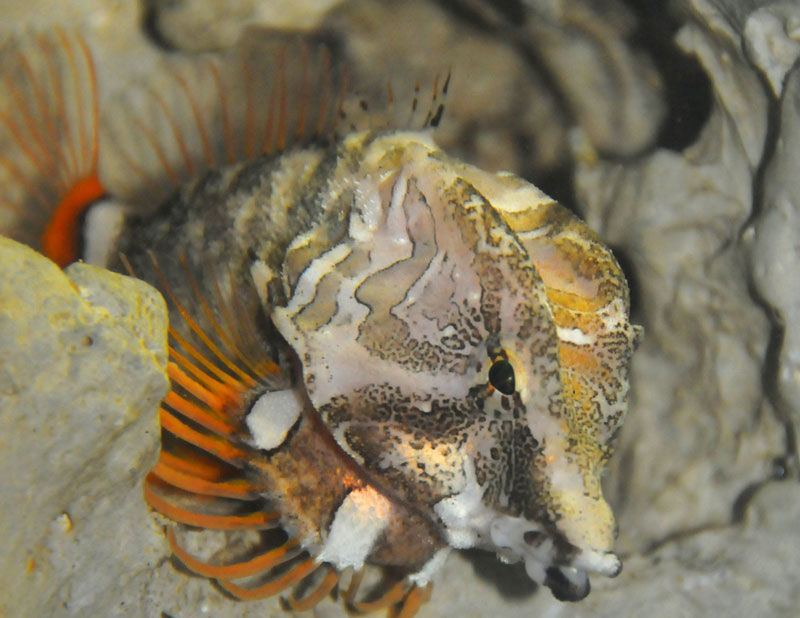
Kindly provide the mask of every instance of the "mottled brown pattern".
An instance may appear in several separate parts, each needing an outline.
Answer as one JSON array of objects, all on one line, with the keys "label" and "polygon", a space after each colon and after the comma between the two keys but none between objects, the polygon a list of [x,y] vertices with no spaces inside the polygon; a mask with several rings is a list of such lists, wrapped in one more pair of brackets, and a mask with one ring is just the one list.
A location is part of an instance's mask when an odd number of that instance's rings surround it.
[{"label": "mottled brown pattern", "polygon": [[[628,290],[614,257],[580,221],[526,183],[506,175],[490,175],[445,157],[424,133],[356,133],[326,148],[301,149],[206,177],[148,219],[131,223],[122,239],[135,267],[149,274],[146,257],[136,251],[146,237],[179,294],[185,294],[175,256],[184,251],[196,268],[208,252],[242,280],[258,262],[268,267],[265,328],[273,356],[308,398],[309,409],[285,443],[273,451],[254,455],[250,464],[268,489],[264,495],[280,508],[283,524],[313,552],[323,551],[340,506],[351,491],[369,486],[391,501],[391,515],[366,555],[367,562],[417,571],[452,537],[438,507],[465,492],[480,492],[459,525],[481,527],[489,514],[502,522],[500,539],[526,527],[549,538],[551,549],[529,555],[522,539],[495,542],[481,529],[472,544],[549,566],[575,565],[613,575],[613,518],[601,494],[599,478],[626,407],[628,363],[635,333],[628,321]],[[500,357],[515,373],[515,392],[504,395],[490,384],[489,370]]]}]

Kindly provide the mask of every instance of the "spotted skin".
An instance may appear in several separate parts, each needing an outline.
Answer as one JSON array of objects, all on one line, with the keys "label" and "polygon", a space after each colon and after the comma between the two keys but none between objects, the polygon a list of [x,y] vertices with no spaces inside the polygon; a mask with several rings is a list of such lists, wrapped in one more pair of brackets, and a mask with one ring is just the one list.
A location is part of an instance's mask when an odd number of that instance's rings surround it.
[{"label": "spotted skin", "polygon": [[[489,548],[506,560],[524,560],[530,576],[566,599],[588,594],[587,571],[616,575],[620,562],[612,553],[614,521],[598,482],[626,408],[629,361],[637,333],[628,318],[628,288],[613,255],[583,223],[528,183],[507,174],[489,174],[445,156],[425,132],[365,132],[352,134],[328,146],[312,146],[210,172],[182,189],[153,216],[129,221],[120,243],[138,276],[154,279],[147,246],[180,295],[189,293],[177,257],[202,270],[204,260],[225,265],[236,281],[250,280],[257,271],[254,311],[264,313],[265,344],[281,366],[289,388],[301,388],[309,407],[284,443],[269,453],[255,451],[249,465],[271,502],[279,505],[283,523],[312,554],[330,555],[324,548],[338,509],[352,490],[374,492],[388,500],[387,531],[363,556],[366,563],[391,565],[413,576],[445,546]],[[498,359],[509,364],[514,375],[514,391],[507,395],[492,386],[488,371]],[[202,293],[211,293],[213,277],[198,282]],[[450,509],[452,501],[470,506]]]}]

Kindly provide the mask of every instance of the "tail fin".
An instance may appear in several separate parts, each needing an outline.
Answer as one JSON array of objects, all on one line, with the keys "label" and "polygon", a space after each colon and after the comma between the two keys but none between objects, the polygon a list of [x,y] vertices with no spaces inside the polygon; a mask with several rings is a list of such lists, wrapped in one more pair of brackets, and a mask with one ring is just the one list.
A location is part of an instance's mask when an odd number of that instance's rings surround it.
[{"label": "tail fin", "polygon": [[98,134],[99,130],[97,80],[93,58],[85,38],[79,33],[59,29],[47,34],[39,33],[8,41],[3,46],[0,78],[6,93],[0,103],[0,180],[4,187],[4,195],[0,199],[0,232],[22,241],[40,250],[63,267],[79,257],[81,217],[89,205],[106,193],[98,180]]}]

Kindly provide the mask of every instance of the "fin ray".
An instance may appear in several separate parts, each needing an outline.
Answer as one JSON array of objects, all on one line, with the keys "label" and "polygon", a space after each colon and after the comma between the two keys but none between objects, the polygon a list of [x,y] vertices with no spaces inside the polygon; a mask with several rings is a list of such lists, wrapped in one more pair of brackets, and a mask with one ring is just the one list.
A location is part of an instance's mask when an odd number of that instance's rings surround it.
[{"label": "fin ray", "polygon": [[193,428],[181,421],[161,406],[159,419],[162,428],[177,437],[226,462],[239,466],[248,459],[247,452],[235,446],[226,440],[214,435],[205,434]]},{"label": "fin ray", "polygon": [[[139,87],[123,95],[104,122],[104,158],[103,181],[115,195],[144,209],[161,200],[181,183],[211,168],[240,162],[262,154],[269,155],[326,135],[332,128],[325,126],[331,104],[335,73],[330,70],[332,54],[322,44],[305,42],[299,35],[276,36],[268,41],[250,32],[229,52],[196,56],[177,54],[165,60],[162,68],[141,78]],[[125,175],[131,169],[143,178],[142,183],[156,187],[157,193],[126,186]],[[147,151],[156,153],[155,160],[148,160]],[[137,91],[152,94],[137,97]]]},{"label": "fin ray", "polygon": [[413,618],[418,612],[422,605],[430,599],[432,588],[431,583],[425,586],[412,588],[400,604],[395,605],[389,612],[387,618]]},{"label": "fin ray", "polygon": [[295,557],[300,550],[298,541],[291,538],[278,547],[257,555],[253,558],[239,562],[221,565],[207,563],[193,556],[178,543],[173,529],[171,526],[168,530],[168,539],[170,547],[177,558],[189,569],[195,573],[209,578],[229,580],[248,577],[265,573]]},{"label": "fin ray", "polygon": [[259,488],[240,478],[220,481],[212,481],[201,479],[195,475],[170,466],[166,463],[167,459],[161,457],[151,473],[172,486],[190,493],[210,496],[243,500],[253,500],[259,497]]},{"label": "fin ray", "polygon": [[250,530],[271,529],[277,526],[278,514],[259,510],[237,515],[231,514],[222,515],[205,513],[189,509],[170,502],[156,489],[162,482],[150,472],[145,480],[144,489],[145,500],[150,506],[170,519],[177,522],[196,527],[217,530]]},{"label": "fin ray", "polygon": [[225,579],[219,579],[218,582],[225,590],[234,596],[242,600],[251,600],[267,598],[275,595],[287,589],[300,581],[315,571],[319,566],[312,557],[296,565],[290,570],[278,577],[254,588],[247,588],[236,585]]},{"label": "fin ray", "polygon": [[294,592],[288,597],[287,602],[292,611],[297,612],[307,611],[313,608],[332,592],[339,580],[339,573],[333,568],[326,564],[327,571],[324,577],[311,592],[301,599],[296,596]]},{"label": "fin ray", "polygon": [[351,601],[350,604],[355,611],[359,613],[368,613],[387,608],[402,601],[408,592],[409,584],[405,579],[402,579],[391,586],[375,599],[370,601]]},{"label": "fin ray", "polygon": [[0,83],[5,83],[7,94],[0,110],[0,166],[6,177],[5,193],[2,208],[5,213],[0,228],[0,232],[39,249],[62,267],[80,257],[80,221],[87,208],[106,193],[98,178],[98,143],[99,123],[97,74],[89,45],[81,33],[58,28],[49,33],[40,33],[6,41],[7,56],[12,59],[0,65]]}]

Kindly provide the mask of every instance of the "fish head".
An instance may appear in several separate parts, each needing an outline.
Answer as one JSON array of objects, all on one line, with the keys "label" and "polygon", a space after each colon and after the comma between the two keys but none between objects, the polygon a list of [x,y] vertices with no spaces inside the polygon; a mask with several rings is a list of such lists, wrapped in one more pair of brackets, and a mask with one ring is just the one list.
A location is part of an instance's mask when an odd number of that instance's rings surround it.
[{"label": "fish head", "polygon": [[[549,288],[563,279],[548,272],[550,287],[541,274],[544,252],[534,243],[537,231],[526,230],[510,215],[517,201],[527,199],[529,209],[541,207],[544,194],[510,174],[488,175],[447,157],[423,134],[391,134],[384,136],[361,135],[351,162],[331,186],[339,201],[311,232],[295,239],[288,251],[283,274],[288,303],[273,310],[273,322],[297,354],[307,395],[340,446],[388,490],[440,522],[443,536],[453,548],[479,547],[493,551],[505,562],[523,561],[531,578],[550,587],[559,598],[575,600],[589,594],[588,571],[614,576],[622,568],[612,549],[615,530],[614,516],[602,495],[599,478],[615,432],[603,406],[592,404],[602,375],[578,363],[570,346],[586,347],[581,362],[592,364],[595,355],[608,356],[587,323],[569,324]],[[632,331],[627,318],[627,289],[623,280],[614,305],[618,336],[620,372],[626,372]],[[626,381],[611,397],[624,404]]]}]

